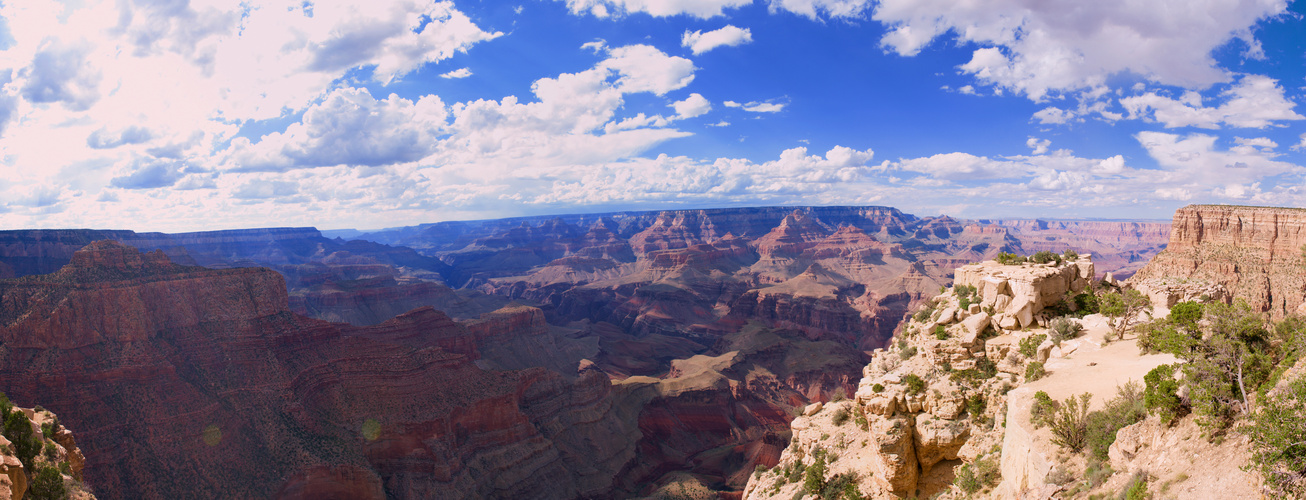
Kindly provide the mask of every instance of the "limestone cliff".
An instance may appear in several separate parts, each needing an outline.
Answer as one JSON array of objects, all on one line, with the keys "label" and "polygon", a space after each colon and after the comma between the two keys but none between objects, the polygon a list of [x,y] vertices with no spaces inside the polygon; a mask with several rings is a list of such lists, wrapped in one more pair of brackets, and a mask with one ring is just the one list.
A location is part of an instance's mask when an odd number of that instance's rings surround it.
[{"label": "limestone cliff", "polygon": [[1209,295],[1219,299],[1226,294],[1233,298],[1247,301],[1255,310],[1268,312],[1277,318],[1301,311],[1306,299],[1306,275],[1301,270],[1306,267],[1306,209],[1212,205],[1190,205],[1177,210],[1174,216],[1168,247],[1129,280],[1129,284],[1166,300],[1168,306],[1188,296]]},{"label": "limestone cliff", "polygon": [[[958,268],[958,286],[935,297],[903,325],[888,347],[876,350],[871,362],[866,367],[853,400],[811,405],[791,423],[794,436],[775,467],[753,475],[744,492],[745,499],[790,498],[804,491],[811,493],[811,482],[803,479],[813,467],[822,471],[818,487],[855,488],[860,494],[872,498],[930,497],[948,490],[960,465],[984,460],[996,464],[1006,451],[999,451],[1004,438],[1008,391],[1023,383],[1025,362],[1048,360],[1052,344],[1041,346],[1034,360],[1017,353],[1019,341],[1040,333],[1037,325],[1045,322],[1043,309],[1088,286],[1094,272],[1092,261],[1087,256],[1057,264],[1002,265],[992,261]],[[1071,350],[1069,344],[1056,355]]]}]

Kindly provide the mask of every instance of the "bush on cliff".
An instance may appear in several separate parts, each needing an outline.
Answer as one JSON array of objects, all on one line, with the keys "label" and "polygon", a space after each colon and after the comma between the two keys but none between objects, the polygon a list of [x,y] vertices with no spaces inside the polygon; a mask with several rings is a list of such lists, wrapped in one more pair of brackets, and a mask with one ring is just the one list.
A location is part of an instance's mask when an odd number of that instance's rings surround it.
[{"label": "bush on cliff", "polygon": [[1178,396],[1179,383],[1174,376],[1177,365],[1167,364],[1158,366],[1147,373],[1144,377],[1145,388],[1144,395],[1144,406],[1147,411],[1160,417],[1163,422],[1169,423],[1182,414],[1184,407],[1183,402]]},{"label": "bush on cliff", "polygon": [[1008,265],[1017,265],[1022,264],[1026,261],[1025,257],[1017,255],[1013,253],[1005,252],[1000,252],[995,259],[999,264]]},{"label": "bush on cliff", "polygon": [[1077,397],[1073,396],[1066,399],[1057,410],[1050,423],[1054,443],[1075,452],[1081,451],[1087,443],[1089,406],[1092,394],[1084,393]]},{"label": "bush on cliff", "polygon": [[1039,264],[1052,263],[1059,265],[1061,262],[1061,256],[1055,253],[1045,250],[1034,253],[1029,257],[1029,261]]},{"label": "bush on cliff", "polygon": [[1046,371],[1044,367],[1044,363],[1035,361],[1030,363],[1026,366],[1026,370],[1025,374],[1026,382],[1034,382],[1046,375]]},{"label": "bush on cliff", "polygon": [[1146,417],[1142,385],[1131,381],[1119,387],[1117,396],[1106,403],[1103,409],[1089,414],[1086,442],[1089,452],[1090,459],[1102,461],[1108,460],[1108,452],[1110,445],[1114,443],[1119,429],[1138,422]]},{"label": "bush on cliff", "polygon": [[1058,406],[1057,402],[1051,398],[1045,391],[1037,391],[1034,396],[1034,401],[1031,408],[1030,419],[1036,430],[1046,425],[1050,425],[1053,418],[1056,414]]},{"label": "bush on cliff", "polygon": [[1251,442],[1252,457],[1245,469],[1258,471],[1264,479],[1266,492],[1273,498],[1306,498],[1306,426],[1302,425],[1306,418],[1306,377],[1300,377],[1287,384],[1281,391],[1269,395],[1244,429]]},{"label": "bush on cliff", "polygon": [[902,377],[903,382],[907,385],[907,389],[908,394],[919,394],[925,391],[926,383],[919,376],[913,373],[910,373]]},{"label": "bush on cliff", "polygon": [[4,415],[3,436],[11,441],[15,454],[26,470],[30,471],[34,470],[34,458],[41,452],[43,443],[33,433],[30,421],[22,411],[12,411]]},{"label": "bush on cliff", "polygon": [[1026,358],[1033,358],[1037,355],[1037,347],[1049,337],[1045,334],[1036,334],[1020,340],[1018,350],[1020,354]]},{"label": "bush on cliff", "polygon": [[30,500],[63,500],[69,497],[64,485],[62,476],[56,468],[47,465],[42,467],[35,475],[25,497]]},{"label": "bush on cliff", "polygon": [[986,488],[995,486],[1001,481],[1001,472],[997,459],[991,456],[979,458],[972,463],[964,464],[958,469],[953,483],[967,493],[972,494]]},{"label": "bush on cliff", "polygon": [[[1053,319],[1049,325],[1050,338],[1054,344],[1059,346],[1061,342],[1078,337],[1083,330],[1083,326],[1078,322],[1064,316]],[[1036,350],[1037,345],[1033,346]]]}]

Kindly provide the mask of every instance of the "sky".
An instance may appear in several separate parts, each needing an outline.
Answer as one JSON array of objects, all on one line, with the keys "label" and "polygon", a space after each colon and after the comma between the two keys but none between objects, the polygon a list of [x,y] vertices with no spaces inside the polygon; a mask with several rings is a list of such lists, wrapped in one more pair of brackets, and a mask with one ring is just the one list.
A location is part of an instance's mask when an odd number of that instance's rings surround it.
[{"label": "sky", "polygon": [[1306,5],[1279,0],[583,0],[461,1],[0,0],[0,229],[92,227],[174,232],[273,226],[374,229],[440,221],[534,215],[766,205],[887,205],[915,214],[978,218],[1095,218],[1164,219],[1191,202],[1306,207]]}]

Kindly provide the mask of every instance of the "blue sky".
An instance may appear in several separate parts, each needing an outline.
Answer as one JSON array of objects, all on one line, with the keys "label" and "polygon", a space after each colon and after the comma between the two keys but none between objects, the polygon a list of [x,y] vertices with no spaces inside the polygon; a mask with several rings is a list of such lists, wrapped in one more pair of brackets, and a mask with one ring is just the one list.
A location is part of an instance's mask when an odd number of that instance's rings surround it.
[{"label": "blue sky", "polygon": [[519,2],[383,0],[364,2],[126,0],[0,1],[0,227],[105,227],[171,231],[286,225],[368,229],[446,220],[560,213],[761,205],[888,204],[916,214],[968,217],[1165,218],[1189,202],[1306,206],[1306,119],[1300,106],[1306,86],[1306,7],[1277,0],[930,1],[912,0],[540,0]]}]

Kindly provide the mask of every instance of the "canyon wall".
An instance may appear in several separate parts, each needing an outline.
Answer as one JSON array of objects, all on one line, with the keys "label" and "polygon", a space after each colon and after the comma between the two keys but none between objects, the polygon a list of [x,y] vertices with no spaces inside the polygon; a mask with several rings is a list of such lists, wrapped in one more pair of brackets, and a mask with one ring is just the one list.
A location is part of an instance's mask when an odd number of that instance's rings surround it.
[{"label": "canyon wall", "polygon": [[[159,252],[143,254],[113,242],[97,242],[80,251],[57,273],[0,281],[5,314],[0,320],[0,389],[19,402],[39,398],[78,431],[89,483],[105,498],[241,497],[316,498],[341,494],[350,498],[569,498],[602,494],[635,452],[636,426],[612,410],[612,387],[606,375],[585,366],[568,378],[542,368],[491,372],[477,367],[476,332],[431,309],[420,309],[372,327],[356,327],[300,317],[289,312],[281,275],[265,269],[212,270],[173,264]],[[526,325],[539,313],[524,310]]]},{"label": "canyon wall", "polygon": [[1302,271],[1306,266],[1306,209],[1214,205],[1190,205],[1177,210],[1174,216],[1168,247],[1128,281],[1138,289],[1166,296],[1171,304],[1187,295],[1202,294],[1244,300],[1256,310],[1268,312],[1277,318],[1288,314],[1301,313],[1306,299],[1306,279]]}]

